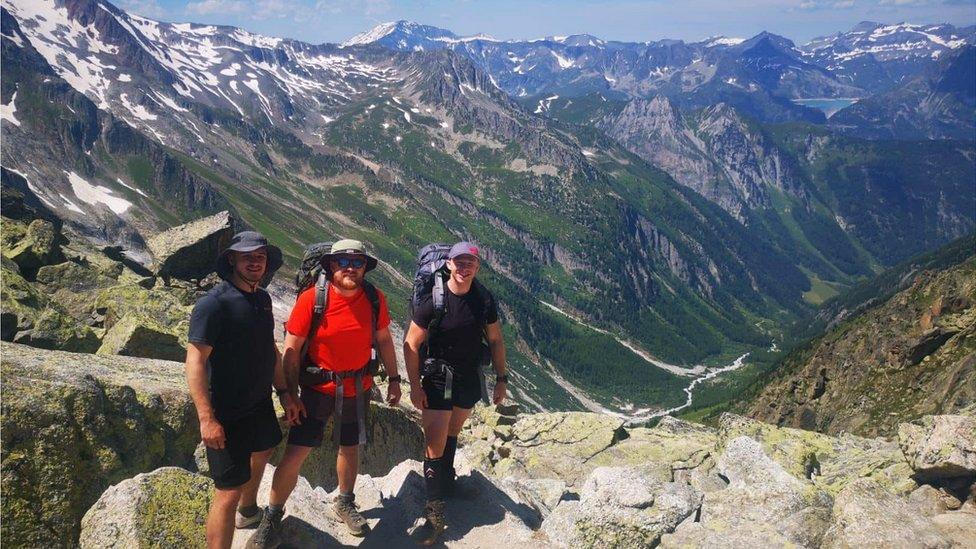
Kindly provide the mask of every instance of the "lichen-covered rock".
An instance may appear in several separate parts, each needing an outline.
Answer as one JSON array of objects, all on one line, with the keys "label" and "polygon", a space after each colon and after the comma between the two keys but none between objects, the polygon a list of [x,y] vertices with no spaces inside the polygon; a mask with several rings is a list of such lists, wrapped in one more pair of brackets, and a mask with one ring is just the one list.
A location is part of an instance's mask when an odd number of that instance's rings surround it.
[{"label": "lichen-covered rock", "polygon": [[110,484],[163,465],[190,465],[199,434],[195,413],[187,392],[181,363],[42,350],[4,342],[0,348],[3,356],[0,423],[2,427],[2,536],[6,545],[27,547],[72,545],[77,543],[81,516]]},{"label": "lichen-covered rock", "polygon": [[228,244],[233,234],[232,219],[228,211],[224,211],[214,215],[172,228],[148,239],[147,246],[154,259],[154,270],[157,275],[164,277],[173,277],[181,279],[200,279],[213,271],[214,262],[220,250]]},{"label": "lichen-covered rock", "polygon": [[567,488],[565,482],[555,479],[518,479],[507,477],[499,482],[498,486],[508,494],[514,495],[513,499],[525,502],[532,506],[544,520],[563,499],[567,492]]},{"label": "lichen-covered rock", "polygon": [[[22,234],[18,234],[10,228],[4,227],[5,233],[3,255],[15,262],[26,277],[33,278],[38,269],[44,265],[60,262],[64,259],[60,245],[63,238],[51,222],[40,219],[35,219],[29,223]],[[14,227],[17,222],[10,222]]]},{"label": "lichen-covered rock", "polygon": [[805,547],[817,547],[829,523],[831,499],[809,481],[796,478],[765,453],[759,442],[747,437],[738,437],[728,442],[716,465],[717,471],[729,480],[729,487],[705,493],[698,522],[682,526],[667,538],[667,546],[677,547],[721,539],[729,532],[756,542],[762,541],[772,546],[782,545],[786,542]]},{"label": "lichen-covered rock", "polygon": [[[369,415],[367,421],[367,444],[360,449],[360,472],[369,475],[383,475],[404,460],[416,458],[424,454],[423,433],[417,420],[407,411],[398,407],[392,408],[385,404],[371,401]],[[312,485],[330,490],[336,486],[336,472],[335,468],[337,449],[332,438],[332,422],[328,421],[326,426],[323,445],[313,450],[303,465],[301,473]],[[271,463],[278,463],[284,450],[283,443],[272,456]],[[286,439],[288,426],[281,424]]]},{"label": "lichen-covered rock", "polygon": [[81,522],[80,548],[88,549],[143,547],[160,549],[176,547],[187,548],[206,548],[205,523],[214,485],[209,478],[177,467],[164,467],[154,471],[137,475],[108,488],[85,514]]},{"label": "lichen-covered rock", "polygon": [[136,284],[121,284],[98,291],[91,308],[101,313],[103,326],[109,331],[118,322],[127,316],[132,316],[145,324],[154,324],[167,333],[177,335],[182,346],[186,346],[186,337],[189,327],[189,319],[195,299],[191,291],[173,288],[159,289],[146,289]]},{"label": "lichen-covered rock", "polygon": [[656,473],[642,468],[602,467],[595,469],[582,488],[578,505],[573,506],[572,514],[557,516],[554,524],[545,529],[553,542],[573,547],[653,547],[663,534],[673,531],[677,525],[694,512],[701,505],[702,494],[684,483],[668,482],[668,479],[655,478]]},{"label": "lichen-covered rock", "polygon": [[535,478],[558,478],[573,486],[580,484],[594,467],[585,465],[591,458],[617,442],[625,433],[622,420],[612,416],[578,412],[561,412],[522,416],[512,427],[512,439],[507,444],[508,456],[498,461],[494,471],[496,475]]},{"label": "lichen-covered rock", "polygon": [[940,415],[938,416],[926,416],[912,423],[904,423],[899,426],[898,436],[899,444],[907,459],[919,478],[924,479],[943,479],[962,476],[976,476],[976,417],[965,415]]},{"label": "lichen-covered rock", "polygon": [[135,314],[130,313],[114,324],[105,334],[97,353],[101,355],[119,355],[177,361],[183,360],[186,355],[186,349],[180,342],[179,336],[169,332],[148,318],[140,318]]},{"label": "lichen-covered rock", "polygon": [[718,445],[718,436],[716,430],[702,425],[665,416],[654,428],[632,428],[626,430],[626,437],[595,456],[588,465],[600,466],[643,465],[656,464],[670,469],[674,476],[684,478],[691,472],[700,468],[707,470],[712,467],[713,455]]},{"label": "lichen-covered rock", "polygon": [[89,327],[80,324],[64,312],[43,293],[5,262],[1,268],[3,282],[0,286],[0,332],[4,341],[14,341],[36,347],[84,352],[92,352],[99,347],[98,337]]},{"label": "lichen-covered rock", "polygon": [[904,500],[888,492],[872,479],[858,479],[848,484],[837,496],[833,505],[833,521],[824,539],[823,548],[894,547],[937,549],[952,547],[951,542],[939,532],[931,520],[926,518]]},{"label": "lichen-covered rock", "polygon": [[880,439],[869,439],[846,434],[831,436],[810,431],[776,426],[732,414],[726,413],[720,417],[720,436],[724,442],[742,436],[747,436],[759,442],[767,455],[796,478],[810,479],[819,488],[832,495],[837,493],[849,482],[860,477],[871,477],[895,493],[907,494],[917,486],[911,479],[912,471],[897,444]]}]

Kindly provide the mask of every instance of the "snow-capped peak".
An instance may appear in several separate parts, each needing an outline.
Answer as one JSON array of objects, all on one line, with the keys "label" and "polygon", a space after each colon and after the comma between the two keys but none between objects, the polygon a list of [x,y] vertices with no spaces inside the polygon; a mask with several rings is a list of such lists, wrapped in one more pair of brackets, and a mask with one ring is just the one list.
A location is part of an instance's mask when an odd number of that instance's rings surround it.
[{"label": "snow-capped peak", "polygon": [[369,44],[377,41],[394,32],[400,23],[409,23],[405,21],[394,21],[382,23],[367,31],[358,34],[347,40],[340,45],[345,46],[349,46],[365,44]]}]

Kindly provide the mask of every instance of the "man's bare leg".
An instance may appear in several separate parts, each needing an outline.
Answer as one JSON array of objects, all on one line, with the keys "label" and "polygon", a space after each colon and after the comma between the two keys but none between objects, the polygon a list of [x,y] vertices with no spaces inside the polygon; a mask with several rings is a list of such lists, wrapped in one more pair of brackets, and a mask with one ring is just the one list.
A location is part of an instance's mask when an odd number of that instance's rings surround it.
[{"label": "man's bare leg", "polygon": [[280,507],[284,506],[286,501],[296,485],[302,464],[314,448],[294,445],[287,445],[285,452],[275,471],[269,501],[270,505]]},{"label": "man's bare leg", "polygon": [[241,486],[229,489],[215,489],[206,524],[206,536],[208,549],[225,549],[231,547],[234,530],[234,516],[242,491]]}]

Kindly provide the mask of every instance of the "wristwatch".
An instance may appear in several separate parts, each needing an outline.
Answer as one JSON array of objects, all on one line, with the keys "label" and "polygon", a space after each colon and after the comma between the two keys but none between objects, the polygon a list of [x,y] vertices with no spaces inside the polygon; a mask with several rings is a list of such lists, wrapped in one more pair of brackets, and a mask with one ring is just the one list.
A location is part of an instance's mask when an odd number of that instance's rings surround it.
[{"label": "wristwatch", "polygon": [[496,383],[506,383],[508,382],[508,378],[507,374],[504,375],[496,376]]},{"label": "wristwatch", "polygon": [[388,382],[391,383],[398,383],[402,381],[402,379],[400,375],[399,374],[397,375],[391,376],[388,378]]}]

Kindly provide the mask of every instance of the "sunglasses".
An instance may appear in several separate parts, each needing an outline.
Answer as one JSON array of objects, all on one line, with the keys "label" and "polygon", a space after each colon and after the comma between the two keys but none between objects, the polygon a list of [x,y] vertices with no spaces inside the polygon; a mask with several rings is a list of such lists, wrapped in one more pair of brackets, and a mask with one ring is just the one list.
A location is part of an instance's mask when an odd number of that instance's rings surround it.
[{"label": "sunglasses", "polygon": [[356,269],[363,268],[366,264],[366,260],[362,258],[339,257],[333,260],[339,268],[344,269],[350,267]]}]

